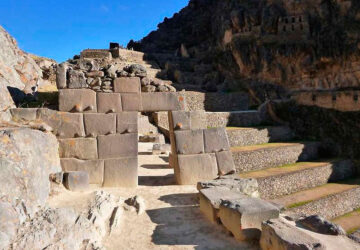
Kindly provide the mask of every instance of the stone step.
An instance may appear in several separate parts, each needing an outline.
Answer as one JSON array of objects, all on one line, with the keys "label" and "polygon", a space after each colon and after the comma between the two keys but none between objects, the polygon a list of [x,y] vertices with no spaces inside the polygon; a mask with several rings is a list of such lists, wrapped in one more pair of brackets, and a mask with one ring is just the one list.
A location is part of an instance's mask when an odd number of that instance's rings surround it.
[{"label": "stone step", "polygon": [[300,142],[298,143],[272,143],[249,146],[233,147],[231,149],[235,164],[237,173],[259,170],[288,164],[292,164],[297,162],[314,160],[318,158],[319,152],[320,142]]},{"label": "stone step", "polygon": [[255,145],[273,142],[281,142],[290,141],[294,139],[294,133],[289,127],[285,126],[271,126],[269,127],[252,127],[254,128],[246,127],[227,127],[227,132],[230,144],[231,147],[242,146]]},{"label": "stone step", "polygon": [[356,178],[340,183],[331,183],[285,196],[277,199],[273,199],[272,202],[274,202],[285,207],[288,212],[298,214],[312,215],[317,214],[327,219],[331,219],[350,212],[360,207],[360,178]]},{"label": "stone step", "polygon": [[331,181],[340,181],[352,177],[356,171],[353,162],[350,160],[332,160],[334,161],[320,162],[301,162],[284,166],[249,172],[238,174],[242,178],[253,178],[257,180],[259,187],[259,192],[262,199],[271,199],[322,185],[326,184]]},{"label": "stone step", "polygon": [[335,223],[339,225],[349,234],[351,234],[356,231],[360,229],[360,208],[351,212],[335,218],[335,219],[331,220]]},{"label": "stone step", "polygon": [[[257,110],[249,110],[245,111],[240,111],[218,112],[206,112],[206,118],[208,122],[207,126],[212,127],[244,127],[259,126],[262,122],[262,120],[260,114]],[[207,100],[206,99],[205,104],[210,102],[211,101]],[[206,106],[204,110],[207,110]]]}]

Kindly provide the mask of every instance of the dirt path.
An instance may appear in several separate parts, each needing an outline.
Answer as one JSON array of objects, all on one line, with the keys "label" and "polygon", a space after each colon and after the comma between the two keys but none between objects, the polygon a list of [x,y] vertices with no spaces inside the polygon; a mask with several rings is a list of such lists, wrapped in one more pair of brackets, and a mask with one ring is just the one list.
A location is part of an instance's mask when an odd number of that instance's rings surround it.
[{"label": "dirt path", "polygon": [[[168,158],[163,156],[143,155],[139,155],[139,187],[136,189],[103,189],[119,197],[127,198],[136,195],[143,197],[146,203],[146,212],[140,216],[135,213],[128,213],[124,214],[124,219],[120,228],[104,241],[104,245],[109,249],[211,249],[257,249],[257,247],[244,243],[237,242],[230,236],[225,231],[222,226],[212,224],[206,220],[200,212],[198,207],[197,192],[195,186],[181,186],[175,185],[173,174],[173,169],[168,167]],[[62,198],[58,197],[51,202],[53,206],[76,206],[81,209],[81,204],[85,204],[91,195],[91,192],[84,194],[63,194]]]}]

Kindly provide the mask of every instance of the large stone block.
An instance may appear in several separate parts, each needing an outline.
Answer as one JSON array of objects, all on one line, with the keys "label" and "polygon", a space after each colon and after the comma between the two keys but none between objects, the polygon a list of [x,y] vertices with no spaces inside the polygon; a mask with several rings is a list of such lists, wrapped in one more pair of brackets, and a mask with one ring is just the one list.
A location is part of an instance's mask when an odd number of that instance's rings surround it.
[{"label": "large stone block", "polygon": [[86,80],[85,74],[80,70],[74,70],[70,68],[67,73],[67,84],[69,89],[76,89],[87,88],[88,86]]},{"label": "large stone block", "polygon": [[140,93],[141,91],[141,85],[140,78],[136,77],[125,77],[121,78],[116,78],[114,81],[114,92],[121,93]]},{"label": "large stone block", "polygon": [[114,134],[116,133],[116,114],[84,114],[84,118],[85,132],[87,136],[95,137],[99,135],[103,135]]},{"label": "large stone block", "polygon": [[67,87],[67,68],[65,64],[63,63],[58,65],[57,64],[56,79],[56,84],[58,89],[63,89]]},{"label": "large stone block", "polygon": [[138,156],[138,137],[137,133],[132,133],[130,134],[120,134],[104,136],[98,136],[98,141],[99,159],[107,159],[123,157]]},{"label": "large stone block", "polygon": [[74,113],[60,112],[52,110],[46,109],[37,109],[37,115],[38,119],[44,122],[53,128],[53,133],[60,138],[67,138],[84,137],[85,135],[84,125],[83,118],[83,113]]},{"label": "large stone block", "polygon": [[59,139],[59,152],[60,158],[74,158],[86,160],[91,160],[96,159],[98,158],[97,145],[97,140],[93,138],[75,138],[77,139],[71,138],[73,139]]},{"label": "large stone block", "polygon": [[227,150],[231,150],[230,149],[229,143],[225,128],[215,128],[211,129],[208,129],[204,130],[204,142],[205,152],[208,153],[213,153]]},{"label": "large stone block", "polygon": [[122,102],[122,106],[124,111],[141,111],[142,109],[142,105],[141,96],[140,94],[128,93],[123,93],[122,95],[121,93]]},{"label": "large stone block", "polygon": [[191,127],[191,123],[190,112],[184,111],[171,111],[170,113],[172,120],[171,125],[172,123],[172,129],[175,130],[188,130],[192,129]]},{"label": "large stone block", "polygon": [[236,192],[225,187],[215,187],[213,188],[203,189],[199,191],[199,195],[200,211],[213,223],[217,223],[219,222],[219,218],[218,214],[221,203],[225,200],[234,200],[247,198],[247,196],[239,192]]},{"label": "large stone block", "polygon": [[249,240],[260,240],[262,222],[279,217],[279,209],[270,203],[260,199],[248,197],[249,198],[245,198],[236,200],[227,200],[223,202],[220,206],[219,216],[222,223],[234,236],[238,240],[242,241]]},{"label": "large stone block", "polygon": [[84,171],[88,173],[89,175],[89,183],[92,184],[103,184],[104,172],[104,161],[102,160],[81,160],[73,158],[69,158],[65,159],[61,159],[61,166],[64,172],[79,171]]},{"label": "large stone block", "polygon": [[138,162],[137,157],[131,157],[114,159],[110,159],[105,161],[104,184],[105,187],[138,187]]},{"label": "large stone block", "polygon": [[74,171],[65,173],[64,172],[64,176],[63,183],[66,188],[71,191],[77,192],[86,191],[89,187],[89,175],[87,172],[83,171]]},{"label": "large stone block", "polygon": [[199,154],[204,153],[203,131],[204,130],[188,130],[184,131],[174,131],[176,147],[176,152],[179,154],[185,155],[192,154]]},{"label": "large stone block", "polygon": [[18,120],[33,121],[37,119],[37,108],[15,108],[17,109],[12,109],[10,110],[12,117],[14,120]]},{"label": "large stone block", "polygon": [[171,111],[184,110],[185,108],[185,100],[183,96],[178,95],[175,93],[168,93],[162,92],[164,93],[142,93],[142,111]]},{"label": "large stone block", "polygon": [[117,133],[123,134],[126,133],[137,133],[138,131],[138,112],[122,112],[117,114]]},{"label": "large stone block", "polygon": [[61,89],[63,90],[59,90],[59,109],[60,111],[69,112],[86,112],[95,113],[97,112],[96,97],[96,92],[92,90],[88,89]]},{"label": "large stone block", "polygon": [[122,112],[122,108],[121,95],[117,93],[97,93],[97,108],[99,113],[115,113]]},{"label": "large stone block", "polygon": [[220,177],[221,176],[235,173],[236,170],[232,154],[230,151],[224,151],[220,152],[216,152],[216,156],[218,167]]},{"label": "large stone block", "polygon": [[206,129],[207,127],[207,125],[206,114],[204,110],[200,110],[198,111],[192,111],[190,112],[191,128],[192,130],[201,129]]},{"label": "large stone block", "polygon": [[196,184],[201,181],[212,180],[218,177],[218,171],[216,161],[215,154],[201,154],[197,155],[178,155],[177,157],[178,161],[175,165],[175,176],[178,184],[183,185],[192,185]]}]

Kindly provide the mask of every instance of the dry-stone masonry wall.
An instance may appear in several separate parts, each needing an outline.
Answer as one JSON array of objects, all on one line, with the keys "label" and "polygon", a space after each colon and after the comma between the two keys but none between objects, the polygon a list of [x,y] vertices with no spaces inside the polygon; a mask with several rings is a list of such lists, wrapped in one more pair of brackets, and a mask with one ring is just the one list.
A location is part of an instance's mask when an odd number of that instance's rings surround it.
[{"label": "dry-stone masonry wall", "polygon": [[[51,126],[54,133],[58,138],[60,147],[59,152],[63,171],[85,171],[89,173],[89,184],[94,184],[113,187],[136,187],[138,183],[137,161],[138,149],[138,111],[159,111],[180,110],[184,109],[184,98],[174,93],[141,93],[140,77],[123,77],[114,79],[113,92],[97,92],[88,88],[65,88],[59,89],[59,111],[44,109],[15,109],[11,111],[15,118],[29,120],[40,120]],[[57,80],[67,82],[66,78]]]},{"label": "dry-stone masonry wall", "polygon": [[203,111],[174,111],[169,112],[170,138],[172,149],[170,165],[174,167],[176,180],[178,184],[184,185],[195,184],[200,181],[211,180],[216,178],[220,175],[226,175],[235,171],[234,163],[230,149],[229,143],[225,128],[216,128],[208,129],[204,128],[205,124]]}]

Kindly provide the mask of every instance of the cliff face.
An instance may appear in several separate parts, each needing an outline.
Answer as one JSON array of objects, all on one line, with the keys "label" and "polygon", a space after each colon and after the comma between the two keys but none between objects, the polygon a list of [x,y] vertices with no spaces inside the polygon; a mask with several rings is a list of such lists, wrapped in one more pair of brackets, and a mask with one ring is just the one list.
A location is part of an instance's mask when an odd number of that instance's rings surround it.
[{"label": "cliff face", "polygon": [[17,44],[14,38],[12,37],[0,26],[0,114],[5,111],[14,106],[13,100],[9,92],[9,87],[20,90],[24,90],[24,92],[28,93],[32,92],[32,88],[36,86],[38,80],[42,78],[42,72],[40,68],[30,56],[18,48]]},{"label": "cliff face", "polygon": [[138,43],[129,43],[133,48],[148,52],[159,52],[172,53],[178,51],[185,55],[197,60],[198,64],[211,63],[219,74],[216,85],[225,85],[230,89],[266,84],[274,84],[291,90],[308,89],[331,89],[360,87],[360,2],[356,0],[210,0],[191,0],[188,6],[172,17],[159,24],[157,31],[152,32]]}]

